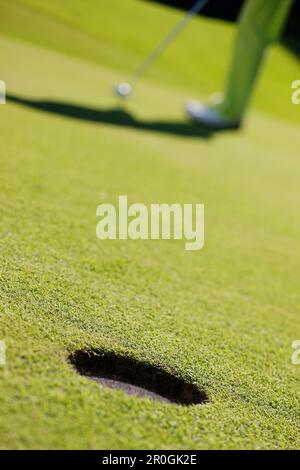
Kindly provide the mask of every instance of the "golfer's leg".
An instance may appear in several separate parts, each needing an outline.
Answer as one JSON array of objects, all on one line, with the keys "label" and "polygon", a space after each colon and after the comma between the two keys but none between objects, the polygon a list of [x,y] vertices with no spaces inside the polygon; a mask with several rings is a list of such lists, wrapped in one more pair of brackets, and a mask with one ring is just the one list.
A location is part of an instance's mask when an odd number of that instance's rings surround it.
[{"label": "golfer's leg", "polygon": [[240,16],[238,32],[234,53],[222,103],[217,107],[224,117],[234,120],[240,120],[245,110],[249,100],[257,74],[263,59],[265,49],[269,44],[277,39],[280,34],[287,16],[293,0],[248,0],[245,5]]}]

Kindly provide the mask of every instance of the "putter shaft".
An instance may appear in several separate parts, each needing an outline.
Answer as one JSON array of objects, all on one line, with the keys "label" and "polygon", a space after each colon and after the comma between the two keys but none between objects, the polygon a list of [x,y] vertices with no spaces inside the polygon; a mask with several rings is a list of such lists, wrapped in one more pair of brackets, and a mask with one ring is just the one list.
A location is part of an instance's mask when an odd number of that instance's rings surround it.
[{"label": "putter shaft", "polygon": [[151,53],[143,63],[139,65],[129,78],[128,82],[133,86],[140,76],[144,74],[149,68],[152,64],[170,44],[181,30],[185,27],[194,16],[204,7],[208,0],[198,0],[192,8],[179,21],[175,26],[167,35],[162,41]]}]

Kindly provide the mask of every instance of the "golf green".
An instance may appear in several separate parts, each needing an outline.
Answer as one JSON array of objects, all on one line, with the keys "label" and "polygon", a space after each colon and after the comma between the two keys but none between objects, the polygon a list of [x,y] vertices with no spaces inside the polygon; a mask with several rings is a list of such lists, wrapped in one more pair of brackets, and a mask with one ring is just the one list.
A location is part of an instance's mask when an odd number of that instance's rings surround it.
[{"label": "golf green", "polygon": [[[181,16],[182,12],[141,0],[80,1],[0,0],[1,20],[0,24],[1,78],[7,85],[7,104],[0,105],[1,205],[0,230],[0,338],[6,345],[6,366],[0,366],[0,448],[33,449],[137,449],[141,448],[188,449],[294,449],[300,447],[300,366],[292,365],[292,342],[300,337],[299,115],[300,107],[291,103],[291,83],[300,77],[299,58],[280,44],[271,48],[242,132],[202,133],[188,123],[183,111],[186,98],[203,98],[222,87],[235,35],[235,25],[199,17],[188,26],[137,86],[131,99],[122,105],[112,93],[114,85],[125,80],[134,67],[141,62]],[[96,208],[103,202],[117,203],[119,195],[127,195],[129,203],[203,203],[205,207],[205,245],[201,251],[186,251],[182,240],[99,240],[96,236]],[[76,373],[66,359],[75,351],[91,349],[121,355],[158,367],[206,391],[208,401],[194,406],[171,405],[104,387]]]}]

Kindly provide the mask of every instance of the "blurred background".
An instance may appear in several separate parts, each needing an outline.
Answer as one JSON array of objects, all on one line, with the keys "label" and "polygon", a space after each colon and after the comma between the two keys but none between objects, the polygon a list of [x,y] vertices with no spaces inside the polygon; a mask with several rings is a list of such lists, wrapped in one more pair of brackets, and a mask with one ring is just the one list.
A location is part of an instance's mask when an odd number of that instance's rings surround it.
[{"label": "blurred background", "polygon": [[[218,18],[229,21],[236,21],[241,8],[246,0],[228,0],[221,2],[218,0],[210,0],[201,12],[201,15],[216,18]],[[299,0],[295,0],[293,5],[284,31],[284,38],[296,39],[300,37],[300,30],[299,26],[300,22],[300,4]],[[191,8],[195,2],[192,0],[147,0],[167,5],[180,9],[186,10]]]}]

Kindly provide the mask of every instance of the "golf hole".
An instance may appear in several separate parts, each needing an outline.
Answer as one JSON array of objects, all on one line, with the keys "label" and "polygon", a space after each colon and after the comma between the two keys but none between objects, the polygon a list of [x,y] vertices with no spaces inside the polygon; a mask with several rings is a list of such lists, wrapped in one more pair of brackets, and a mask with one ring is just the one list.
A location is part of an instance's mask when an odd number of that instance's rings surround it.
[{"label": "golf hole", "polygon": [[207,394],[194,384],[173,375],[159,367],[138,361],[132,358],[114,354],[115,353],[105,353],[98,351],[91,351],[79,350],[69,356],[69,361],[74,367],[79,374],[97,382],[100,386],[104,386],[115,389],[122,390],[127,394],[136,396],[142,398],[148,398],[171,404],[190,405],[202,404],[208,401]]}]

